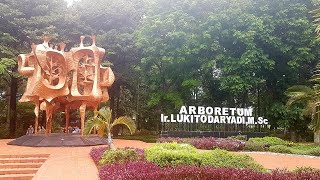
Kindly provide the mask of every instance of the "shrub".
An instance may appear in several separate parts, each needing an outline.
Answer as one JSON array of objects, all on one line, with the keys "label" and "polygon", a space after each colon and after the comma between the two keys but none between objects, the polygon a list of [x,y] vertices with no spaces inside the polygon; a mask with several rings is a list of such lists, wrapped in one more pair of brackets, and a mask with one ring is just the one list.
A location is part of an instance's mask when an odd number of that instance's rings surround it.
[{"label": "shrub", "polygon": [[247,155],[243,155],[235,154],[229,152],[225,150],[216,149],[208,152],[204,152],[201,156],[201,165],[204,166],[222,167],[239,168],[246,168],[251,169],[257,171],[262,171],[264,170],[263,166],[259,165],[260,164],[255,163],[254,159]]},{"label": "shrub", "polygon": [[254,142],[248,141],[245,143],[244,150],[251,151],[265,151],[266,149],[266,147],[264,143],[258,142]]},{"label": "shrub", "polygon": [[89,154],[95,163],[98,163],[105,151],[110,149],[110,147],[108,146],[103,146],[105,147],[92,148]]},{"label": "shrub", "polygon": [[160,143],[169,143],[173,142],[182,143],[186,143],[186,138],[175,138],[170,137],[166,138],[158,138],[157,142]]},{"label": "shrub", "polygon": [[229,150],[230,151],[236,151],[243,150],[245,142],[243,141],[231,139],[221,138],[207,137],[209,138],[204,137],[202,138],[159,138],[157,142],[162,143],[168,143],[173,142],[190,144],[195,147],[199,149],[204,149],[211,150],[216,148]]},{"label": "shrub", "polygon": [[238,140],[245,141],[247,140],[247,135],[238,135],[236,136],[230,136],[226,139]]},{"label": "shrub", "polygon": [[192,152],[196,152],[197,149],[191,145],[187,144],[179,144],[174,142],[172,143],[165,143],[157,144],[150,148],[148,149],[156,148],[154,149],[167,150],[184,150]]},{"label": "shrub", "polygon": [[115,137],[115,139],[119,139],[132,140],[137,140],[142,141],[148,143],[156,143],[158,136],[154,135],[126,135],[124,136],[123,135]]},{"label": "shrub", "polygon": [[181,165],[174,168],[170,167],[161,168],[153,163],[147,162],[129,162],[125,164],[111,164],[103,166],[100,170],[99,175],[101,180],[147,180],[151,179],[158,180],[165,180],[169,179],[180,180],[186,180],[184,179],[195,180],[215,179],[222,180],[234,180],[238,179],[247,180],[270,180],[268,179],[281,180],[283,179],[288,180],[316,180],[320,177],[320,173],[316,172],[307,172],[291,173],[287,171],[281,171],[277,170],[270,173],[265,173],[257,172],[247,169],[224,168],[202,167]]},{"label": "shrub", "polygon": [[252,158],[246,155],[241,155],[233,154],[225,150],[216,149],[208,152],[198,152],[195,148],[190,145],[186,144],[168,143],[161,143],[149,148],[145,152],[145,156],[147,160],[153,162],[162,167],[172,165],[172,166],[183,165],[196,165],[203,166],[224,167],[247,168],[253,169],[255,170],[262,171],[263,169],[261,165],[256,164]]},{"label": "shrub", "polygon": [[126,147],[123,149],[131,149],[135,150],[138,156],[139,156],[139,160],[144,160],[145,158],[144,153],[144,149],[130,147]]},{"label": "shrub", "polygon": [[273,145],[275,146],[271,146],[269,149],[269,151],[279,153],[286,153],[291,154],[292,152],[292,150],[290,149],[291,148],[283,145]]},{"label": "shrub", "polygon": [[310,167],[298,167],[292,171],[295,173],[320,173],[320,169],[318,169]]},{"label": "shrub", "polygon": [[320,156],[320,147],[315,147],[317,148],[313,148],[305,151],[307,155]]},{"label": "shrub", "polygon": [[156,145],[145,150],[145,158],[149,161],[153,162],[162,167],[169,165],[171,165],[175,166],[180,164],[199,165],[200,163],[199,155],[196,150],[197,149],[192,146],[187,144],[167,143],[163,143],[159,144],[156,144]]},{"label": "shrub", "polygon": [[189,143],[199,149],[204,149],[211,150],[216,148],[223,149],[231,151],[234,151],[243,150],[244,146],[245,143],[242,141],[230,139],[218,138],[211,137],[207,138],[195,138],[191,139],[191,142]]},{"label": "shrub", "polygon": [[264,137],[262,138],[251,138],[247,141],[252,142],[257,142],[264,143],[270,146],[279,145],[288,145],[291,143],[289,142],[276,137]]},{"label": "shrub", "polygon": [[99,162],[102,166],[104,164],[119,163],[124,163],[130,161],[136,161],[140,159],[137,153],[134,149],[119,149],[115,150],[109,150],[105,151],[102,157]]},{"label": "shrub", "polygon": [[105,165],[101,168],[99,172],[99,176],[101,180],[119,180],[117,179],[126,180],[143,179],[142,176],[145,179],[149,179],[147,178],[149,177],[154,179],[152,174],[156,173],[160,171],[161,171],[160,167],[153,163],[148,162],[144,161],[139,161],[137,162],[130,162],[123,164],[111,164]]}]

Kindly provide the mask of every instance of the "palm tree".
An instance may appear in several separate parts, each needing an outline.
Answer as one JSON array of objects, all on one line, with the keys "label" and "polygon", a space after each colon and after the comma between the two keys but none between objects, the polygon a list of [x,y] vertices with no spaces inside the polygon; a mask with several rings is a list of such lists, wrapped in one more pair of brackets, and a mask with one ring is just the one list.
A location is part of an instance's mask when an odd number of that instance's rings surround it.
[{"label": "palm tree", "polygon": [[315,21],[313,21],[316,27],[315,31],[317,34],[318,35],[317,38],[318,40],[320,37],[320,8],[316,9],[310,12],[311,13],[313,14],[314,20]]},{"label": "palm tree", "polygon": [[305,104],[304,113],[306,115],[312,116],[311,117],[312,121],[311,122],[311,129],[313,129],[314,133],[314,142],[316,143],[320,143],[320,64],[318,64],[314,73],[313,77],[311,81],[314,81],[316,83],[311,89],[311,87],[299,85],[290,87],[286,92],[286,95],[290,97],[287,103],[287,106],[291,106],[292,104],[300,102]]},{"label": "palm tree", "polygon": [[130,134],[134,134],[136,130],[136,126],[135,123],[130,117],[126,116],[122,116],[116,119],[112,122],[111,117],[112,112],[108,106],[108,108],[104,107],[103,107],[98,111],[96,111],[98,117],[94,117],[90,119],[86,122],[85,129],[85,134],[90,134],[95,128],[97,131],[99,136],[104,136],[106,132],[108,136],[108,141],[110,145],[112,143],[111,134],[111,130],[114,126],[119,125],[124,125],[129,128]]}]

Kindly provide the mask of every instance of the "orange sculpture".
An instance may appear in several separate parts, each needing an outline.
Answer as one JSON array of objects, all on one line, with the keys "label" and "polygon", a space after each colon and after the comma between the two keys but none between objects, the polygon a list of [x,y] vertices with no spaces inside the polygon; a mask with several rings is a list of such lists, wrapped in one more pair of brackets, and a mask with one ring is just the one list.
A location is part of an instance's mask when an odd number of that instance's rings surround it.
[{"label": "orange sculpture", "polygon": [[20,54],[18,57],[18,69],[19,73],[28,77],[27,86],[22,98],[18,101],[23,102],[33,102],[35,105],[35,132],[37,135],[39,111],[46,110],[46,135],[51,134],[52,124],[52,117],[54,112],[60,111],[64,111],[66,116],[66,129],[68,129],[69,123],[69,114],[70,110],[79,108],[81,120],[81,135],[83,135],[86,109],[90,108],[96,110],[101,102],[107,102],[109,98],[107,87],[111,86],[115,79],[113,72],[110,67],[101,67],[101,61],[105,53],[105,49],[96,46],[96,36],[92,36],[92,45],[85,47],[83,44],[84,36],[80,36],[80,47],[73,48],[68,52],[64,52],[66,45],[62,42],[59,47],[52,44],[49,45],[50,38],[45,37],[43,43],[38,45],[32,44],[32,52],[28,54]]}]

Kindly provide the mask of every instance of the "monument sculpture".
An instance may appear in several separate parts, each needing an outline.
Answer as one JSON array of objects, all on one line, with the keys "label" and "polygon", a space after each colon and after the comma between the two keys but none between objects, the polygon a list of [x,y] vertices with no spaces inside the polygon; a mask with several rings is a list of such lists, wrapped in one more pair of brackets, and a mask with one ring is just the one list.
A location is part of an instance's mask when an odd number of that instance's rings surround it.
[{"label": "monument sculpture", "polygon": [[33,102],[35,105],[34,114],[35,112],[35,134],[37,134],[39,113],[41,109],[46,111],[46,136],[51,133],[53,117],[54,112],[65,111],[66,129],[68,129],[69,123],[69,114],[71,109],[79,109],[81,121],[81,135],[83,135],[84,129],[85,113],[87,109],[92,109],[97,110],[100,103],[108,101],[109,97],[107,87],[111,86],[115,79],[113,72],[110,67],[105,67],[101,66],[102,59],[105,53],[105,49],[96,46],[96,36],[92,36],[92,45],[84,47],[83,41],[85,37],[81,35],[80,40],[80,46],[72,49],[68,52],[65,51],[66,44],[62,43],[58,46],[49,43],[50,37],[44,37],[44,42],[38,45],[32,44],[32,52],[28,54],[20,54],[18,57],[18,70],[20,74],[27,76],[27,86],[22,98],[18,101],[23,102]]}]

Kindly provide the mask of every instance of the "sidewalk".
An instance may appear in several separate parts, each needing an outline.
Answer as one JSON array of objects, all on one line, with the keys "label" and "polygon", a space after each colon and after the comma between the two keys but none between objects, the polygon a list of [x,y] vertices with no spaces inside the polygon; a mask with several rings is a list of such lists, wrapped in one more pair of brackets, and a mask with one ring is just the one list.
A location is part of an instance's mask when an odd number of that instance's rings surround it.
[{"label": "sidewalk", "polygon": [[[0,154],[50,154],[49,157],[39,169],[33,179],[38,180],[94,180],[98,179],[98,171],[94,163],[89,154],[92,147],[96,147],[98,146],[80,147],[31,147],[19,146],[7,145],[7,142],[11,142],[11,139],[2,139],[0,142]],[[153,144],[145,143],[140,141],[128,140],[120,140],[114,139],[114,145],[119,148],[130,147],[145,148],[150,146]]]},{"label": "sidewalk", "polygon": [[12,140],[4,139],[6,140],[0,140],[0,154],[39,154],[41,153],[46,154],[50,154],[49,158],[45,161],[43,165],[41,166],[33,179],[40,180],[94,180],[98,179],[98,171],[93,161],[89,155],[89,153],[92,147],[31,147],[17,146],[7,145],[6,143]]}]

